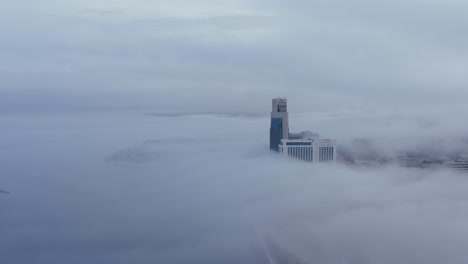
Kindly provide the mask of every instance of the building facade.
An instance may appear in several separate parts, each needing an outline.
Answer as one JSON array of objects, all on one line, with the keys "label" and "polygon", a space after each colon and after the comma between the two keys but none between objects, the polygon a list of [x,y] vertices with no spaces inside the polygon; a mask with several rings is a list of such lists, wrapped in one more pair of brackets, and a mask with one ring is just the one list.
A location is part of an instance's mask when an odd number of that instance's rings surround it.
[{"label": "building facade", "polygon": [[289,131],[289,127],[287,107],[287,99],[283,98],[277,98],[272,100],[271,124],[270,129],[270,149],[275,151],[279,151],[279,145],[282,139],[288,139]]},{"label": "building facade", "polygon": [[322,139],[321,141],[320,139],[318,150],[319,150],[318,159],[319,162],[335,162],[336,160],[336,153],[337,155],[336,146],[337,145],[336,140],[326,139]]},{"label": "building facade", "polygon": [[291,157],[296,159],[303,160],[309,162],[336,162],[336,145],[337,145],[335,140],[325,139],[321,140],[317,137],[313,138],[301,139],[283,139],[278,147],[281,154],[285,157]]},{"label": "building facade", "polygon": [[291,157],[309,162],[313,162],[316,158],[316,147],[317,143],[313,140],[305,140],[295,139],[291,140],[287,139],[283,139],[279,145],[279,151],[283,156],[287,157]]}]

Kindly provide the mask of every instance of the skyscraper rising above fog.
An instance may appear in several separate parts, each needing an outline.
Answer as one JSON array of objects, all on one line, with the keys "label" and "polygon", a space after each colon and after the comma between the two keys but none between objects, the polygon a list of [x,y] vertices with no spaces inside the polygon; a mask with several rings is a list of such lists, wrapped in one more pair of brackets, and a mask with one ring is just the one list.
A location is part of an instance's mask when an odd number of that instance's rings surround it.
[{"label": "skyscraper rising above fog", "polygon": [[288,115],[287,108],[287,99],[283,98],[277,98],[272,100],[271,124],[270,131],[270,149],[275,151],[279,151],[279,145],[282,139],[288,139],[289,133]]}]

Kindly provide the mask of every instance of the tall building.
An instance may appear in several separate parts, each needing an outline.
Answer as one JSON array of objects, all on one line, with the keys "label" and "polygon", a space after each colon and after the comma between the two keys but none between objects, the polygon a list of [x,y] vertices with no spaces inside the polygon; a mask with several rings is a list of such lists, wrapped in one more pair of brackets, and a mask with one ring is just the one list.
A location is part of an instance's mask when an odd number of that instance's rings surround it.
[{"label": "tall building", "polygon": [[328,139],[320,139],[318,134],[307,131],[299,133],[289,133],[289,128],[287,106],[287,100],[283,98],[277,98],[272,100],[271,124],[270,131],[270,149],[279,152],[286,157],[291,157],[310,162],[335,162],[337,154],[337,144],[336,140]]},{"label": "tall building", "polygon": [[279,145],[282,139],[288,139],[289,131],[288,117],[287,106],[287,99],[283,98],[277,98],[272,100],[271,124],[270,129],[270,149],[275,151],[279,151]]}]

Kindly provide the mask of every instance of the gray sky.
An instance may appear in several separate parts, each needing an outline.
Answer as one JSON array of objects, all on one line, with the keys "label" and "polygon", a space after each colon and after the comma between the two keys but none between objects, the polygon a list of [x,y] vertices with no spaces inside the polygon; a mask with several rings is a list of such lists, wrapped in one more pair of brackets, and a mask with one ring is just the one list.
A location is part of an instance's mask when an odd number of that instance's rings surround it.
[{"label": "gray sky", "polygon": [[364,0],[353,1],[335,0],[320,1],[208,0],[203,1],[163,0],[157,1],[139,0],[75,1],[43,0],[33,1],[3,0],[0,4],[0,80],[0,110],[5,111],[49,111],[132,108],[171,112],[263,112],[271,97],[286,96],[297,103],[296,111],[382,111],[399,112],[446,111],[448,107],[459,112],[465,110],[464,103],[467,99],[468,67],[466,1],[443,1],[399,0],[386,3]]}]

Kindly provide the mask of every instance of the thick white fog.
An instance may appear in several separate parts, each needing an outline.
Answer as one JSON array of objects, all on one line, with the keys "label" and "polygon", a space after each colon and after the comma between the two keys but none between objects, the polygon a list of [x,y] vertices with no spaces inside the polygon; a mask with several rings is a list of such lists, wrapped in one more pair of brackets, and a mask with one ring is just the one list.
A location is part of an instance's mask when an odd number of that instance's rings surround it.
[{"label": "thick white fog", "polygon": [[[0,263],[91,263],[268,263],[267,251],[275,258],[289,256],[304,263],[346,263],[353,264],[378,263],[465,264],[468,260],[466,252],[468,225],[468,175],[441,169],[434,170],[401,168],[394,164],[371,168],[342,165],[317,165],[284,159],[268,151],[268,117],[215,115],[146,115],[140,112],[109,114],[74,114],[1,116],[2,136],[0,140],[0,189],[11,193],[0,193]],[[408,118],[358,114],[338,115],[316,114],[291,114],[292,129],[315,129],[325,137],[336,137],[342,144],[356,137],[372,138],[380,150],[390,152],[397,148],[386,139],[418,144],[439,140],[445,136],[457,138],[458,127],[440,118]]]}]

